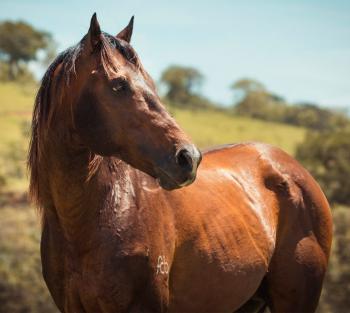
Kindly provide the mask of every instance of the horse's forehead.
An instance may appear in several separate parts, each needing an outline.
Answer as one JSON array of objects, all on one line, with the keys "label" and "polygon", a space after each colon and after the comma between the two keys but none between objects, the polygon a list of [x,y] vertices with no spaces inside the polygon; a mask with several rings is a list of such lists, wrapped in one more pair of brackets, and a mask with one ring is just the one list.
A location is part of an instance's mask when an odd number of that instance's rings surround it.
[{"label": "horse's forehead", "polygon": [[139,69],[138,71],[134,71],[132,72],[130,77],[134,85],[137,89],[142,90],[150,94],[153,94],[154,92],[151,86],[152,86],[151,84]]},{"label": "horse's forehead", "polygon": [[[128,59],[123,52],[118,49],[118,47],[114,47],[113,56],[113,61],[118,69],[117,76],[124,75],[129,78],[136,89],[141,91],[141,90],[150,94],[154,94],[153,83],[150,79],[150,77],[136,64],[140,61],[135,62],[135,64]],[[133,48],[126,43],[122,42],[118,39],[117,39],[120,45],[127,49],[133,50]],[[137,58],[136,52],[135,54],[134,58]]]},{"label": "horse's forehead", "polygon": [[127,59],[119,49],[115,48],[114,47],[113,56],[113,61],[117,63],[120,66],[130,67],[129,61]]},{"label": "horse's forehead", "polygon": [[117,54],[119,59],[120,58],[124,61],[122,62],[130,63],[134,63],[132,64],[138,63],[138,57],[135,51],[131,45],[117,38],[112,38],[118,42],[118,44],[112,45],[112,46],[114,50]]},{"label": "horse's forehead", "polygon": [[149,93],[150,94],[154,94],[153,86],[152,82],[147,74],[137,66],[131,64],[127,61],[124,58],[124,62],[118,64],[119,69],[116,76],[123,76],[127,77],[135,88],[137,90]]}]

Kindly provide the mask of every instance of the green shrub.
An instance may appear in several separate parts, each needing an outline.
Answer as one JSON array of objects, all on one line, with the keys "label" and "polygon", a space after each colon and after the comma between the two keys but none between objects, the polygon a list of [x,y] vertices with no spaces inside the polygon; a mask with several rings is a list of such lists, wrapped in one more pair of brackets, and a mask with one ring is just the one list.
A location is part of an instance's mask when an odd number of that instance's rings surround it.
[{"label": "green shrub", "polygon": [[350,204],[350,132],[350,128],[341,130],[326,132],[309,132],[306,136],[305,141],[298,146],[296,156],[311,173],[322,187],[329,201],[344,204]]},{"label": "green shrub", "polygon": [[334,232],[330,261],[325,281],[319,308],[319,313],[344,313],[349,312],[350,304],[350,248],[350,209],[347,207],[338,207],[333,210]]}]

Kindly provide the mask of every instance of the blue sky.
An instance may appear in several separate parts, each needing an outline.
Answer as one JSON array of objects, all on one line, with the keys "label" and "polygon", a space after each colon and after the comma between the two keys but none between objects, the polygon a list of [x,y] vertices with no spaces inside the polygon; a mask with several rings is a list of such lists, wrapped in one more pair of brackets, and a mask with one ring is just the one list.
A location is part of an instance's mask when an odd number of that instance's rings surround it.
[{"label": "blue sky", "polygon": [[0,0],[0,19],[23,19],[37,27],[51,32],[62,50],[79,41],[87,31],[92,13],[96,11],[103,30],[115,35],[126,25],[132,15],[135,15],[135,24],[132,42],[145,67],[157,81],[162,70],[171,64],[179,64],[196,67],[205,75],[206,80],[202,88],[203,93],[212,99],[223,104],[231,104],[233,96],[228,87],[238,78],[247,77],[258,79],[270,90],[283,96],[290,102],[309,101],[332,107],[346,107],[350,110],[350,1],[333,0],[329,1],[316,0],[236,1],[231,0],[201,1],[132,1],[94,1],[4,0]]}]

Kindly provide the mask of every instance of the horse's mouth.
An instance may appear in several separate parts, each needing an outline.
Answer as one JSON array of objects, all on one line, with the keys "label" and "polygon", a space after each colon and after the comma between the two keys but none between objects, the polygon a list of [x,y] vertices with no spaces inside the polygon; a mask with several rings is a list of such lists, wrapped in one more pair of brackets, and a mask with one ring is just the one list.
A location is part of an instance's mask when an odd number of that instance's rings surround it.
[{"label": "horse's mouth", "polygon": [[195,174],[185,180],[186,181],[180,182],[178,181],[173,177],[162,169],[158,168],[157,171],[157,181],[162,188],[169,191],[187,186],[194,182],[196,176]]}]

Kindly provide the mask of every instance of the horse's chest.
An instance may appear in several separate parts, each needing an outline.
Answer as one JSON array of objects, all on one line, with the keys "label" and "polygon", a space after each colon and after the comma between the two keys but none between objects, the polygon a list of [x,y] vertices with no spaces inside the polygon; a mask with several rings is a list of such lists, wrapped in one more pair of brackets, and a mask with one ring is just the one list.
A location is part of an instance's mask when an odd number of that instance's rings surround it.
[{"label": "horse's chest", "polygon": [[96,252],[92,255],[86,258],[80,265],[80,273],[73,276],[75,281],[72,281],[71,288],[67,293],[78,292],[81,304],[87,312],[124,312],[134,300],[136,294],[148,283],[149,269],[149,259],[147,255],[143,253],[135,253],[128,255],[118,256]]}]

